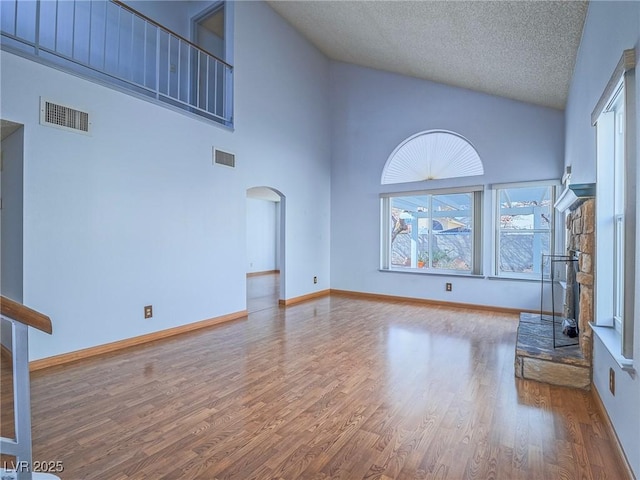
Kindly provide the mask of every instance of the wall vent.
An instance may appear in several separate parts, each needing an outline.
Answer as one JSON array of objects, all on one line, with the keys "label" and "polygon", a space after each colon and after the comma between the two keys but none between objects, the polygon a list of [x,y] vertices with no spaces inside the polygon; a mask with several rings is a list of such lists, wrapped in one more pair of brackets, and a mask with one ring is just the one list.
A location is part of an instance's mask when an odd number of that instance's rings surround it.
[{"label": "wall vent", "polygon": [[80,133],[88,134],[90,129],[89,114],[85,112],[55,103],[41,98],[40,119],[40,124]]},{"label": "wall vent", "polygon": [[231,153],[220,150],[214,148],[214,163],[216,164],[228,166],[228,167],[235,168],[235,155]]}]

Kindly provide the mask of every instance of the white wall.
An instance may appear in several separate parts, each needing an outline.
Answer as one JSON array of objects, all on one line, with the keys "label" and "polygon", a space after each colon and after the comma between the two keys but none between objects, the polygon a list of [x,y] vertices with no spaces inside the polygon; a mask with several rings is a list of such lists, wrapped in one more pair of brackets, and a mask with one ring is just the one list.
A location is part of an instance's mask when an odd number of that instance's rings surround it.
[{"label": "white wall", "polygon": [[247,198],[247,273],[271,271],[279,268],[276,262],[277,242],[277,208],[279,204],[276,202],[252,198]]},{"label": "white wall", "polygon": [[[246,189],[254,185],[270,185],[287,196],[285,299],[328,288],[330,161],[328,61],[263,2],[239,2],[235,9],[235,132],[6,53],[2,52],[2,117],[25,124],[24,231],[24,303],[51,316],[55,335],[31,334],[31,359],[37,359],[244,310],[246,306]],[[92,136],[81,135],[38,125],[39,95],[91,112]],[[236,153],[236,169],[211,165],[212,146]],[[154,319],[143,320],[143,305],[154,305]],[[313,275],[319,275],[320,283],[313,285]]]},{"label": "white wall", "polygon": [[[345,64],[332,64],[333,135],[332,174],[332,227],[331,288],[457,302],[527,309],[539,308],[540,288],[538,281],[516,281],[387,272],[380,272],[380,193],[465,185],[488,185],[492,183],[558,179],[562,176],[563,134],[563,112],[435,83]],[[415,133],[431,129],[442,129],[454,131],[464,136],[475,146],[484,164],[485,174],[481,176],[397,185],[380,185],[381,174],[386,160],[399,143]],[[484,274],[491,274],[492,243],[491,220],[491,196],[488,190],[485,196],[483,240]],[[453,282],[453,292],[445,292],[445,282]]]},{"label": "white wall", "polygon": [[23,128],[20,128],[2,141],[1,149],[3,168],[2,166],[1,195],[2,200],[1,223],[1,256],[0,261],[1,269],[0,288],[2,295],[17,301],[21,302],[23,298]]},{"label": "white wall", "polygon": [[[566,165],[572,165],[572,182],[596,182],[596,131],[591,125],[591,114],[624,50],[635,47],[638,55],[640,44],[640,2],[590,2],[581,43],[572,80],[566,112]],[[636,477],[640,477],[640,380],[637,373],[633,376],[621,370],[599,339],[595,336],[594,351],[593,380],[611,419]],[[636,301],[634,344],[634,368],[640,372],[640,304]],[[616,377],[616,396],[609,393],[609,368],[614,370]],[[640,111],[640,96],[636,95],[636,116]],[[636,74],[636,92],[640,92],[640,75]],[[636,298],[640,298],[640,283],[636,281]],[[636,222],[637,238],[640,238],[640,222]],[[640,267],[636,265],[636,278],[640,277]],[[636,255],[640,259],[640,243]]]}]

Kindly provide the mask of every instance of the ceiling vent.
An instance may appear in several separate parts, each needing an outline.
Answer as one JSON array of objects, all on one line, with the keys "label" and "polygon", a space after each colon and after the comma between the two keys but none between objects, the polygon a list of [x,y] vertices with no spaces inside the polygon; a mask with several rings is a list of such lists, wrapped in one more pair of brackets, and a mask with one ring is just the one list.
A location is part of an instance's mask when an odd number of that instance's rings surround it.
[{"label": "ceiling vent", "polygon": [[235,155],[231,153],[220,150],[214,148],[214,163],[217,164],[227,166],[235,169]]},{"label": "ceiling vent", "polygon": [[51,102],[41,98],[40,119],[41,124],[79,133],[88,134],[90,129],[89,113]]}]

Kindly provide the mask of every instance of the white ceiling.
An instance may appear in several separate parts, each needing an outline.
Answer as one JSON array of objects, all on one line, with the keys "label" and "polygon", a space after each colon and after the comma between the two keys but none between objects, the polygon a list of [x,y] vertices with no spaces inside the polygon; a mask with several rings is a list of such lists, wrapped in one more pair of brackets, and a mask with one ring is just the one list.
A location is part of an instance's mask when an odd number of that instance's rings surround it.
[{"label": "white ceiling", "polygon": [[269,4],[328,57],[335,60],[430,80],[554,108],[564,109],[568,90],[587,9],[587,1],[369,1],[313,1],[305,0],[279,1],[269,0]]}]

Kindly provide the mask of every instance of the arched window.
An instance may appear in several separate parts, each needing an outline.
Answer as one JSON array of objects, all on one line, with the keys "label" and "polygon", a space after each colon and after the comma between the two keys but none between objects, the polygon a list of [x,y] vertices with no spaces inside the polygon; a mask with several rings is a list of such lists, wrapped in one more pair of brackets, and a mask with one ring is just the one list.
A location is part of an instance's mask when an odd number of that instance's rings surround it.
[{"label": "arched window", "polygon": [[460,135],[453,132],[441,130],[432,130],[416,134],[403,141],[391,154],[384,167],[380,184],[391,184],[480,175],[484,174],[483,164],[476,150],[470,142]]}]

